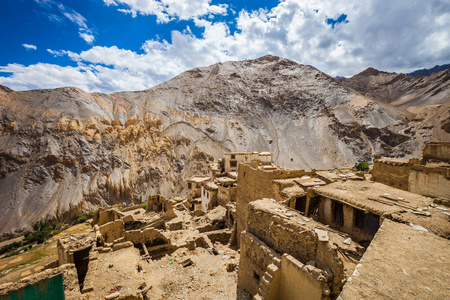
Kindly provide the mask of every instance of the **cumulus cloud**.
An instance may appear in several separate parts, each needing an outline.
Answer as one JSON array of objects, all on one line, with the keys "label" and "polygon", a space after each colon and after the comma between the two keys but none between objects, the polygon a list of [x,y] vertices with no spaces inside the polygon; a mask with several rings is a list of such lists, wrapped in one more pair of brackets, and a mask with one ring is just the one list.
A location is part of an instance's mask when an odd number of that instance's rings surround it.
[{"label": "cumulus cloud", "polygon": [[211,0],[182,0],[184,1],[176,0],[150,0],[146,1],[132,0],[103,0],[105,4],[109,6],[111,5],[116,6],[125,7],[128,9],[119,8],[118,11],[131,14],[135,18],[138,13],[144,15],[155,15],[159,23],[165,23],[177,18],[182,20],[186,20],[210,14],[215,14],[226,15],[228,5],[224,4],[214,5],[210,5]]},{"label": "cumulus cloud", "polygon": [[[190,68],[231,60],[248,59],[270,54],[288,58],[303,64],[309,64],[330,75],[351,76],[370,66],[387,71],[406,72],[425,67],[448,63],[450,58],[450,5],[448,1],[432,0],[428,1],[410,0],[407,5],[402,1],[383,0],[361,1],[357,0],[336,2],[332,0],[311,1],[284,0],[271,10],[240,11],[234,20],[237,30],[232,33],[226,23],[192,17],[193,26],[204,28],[201,36],[195,36],[188,27],[183,31],[173,31],[170,40],[151,39],[144,42],[140,53],[116,47],[94,47],[79,53],[63,50],[48,50],[52,55],[66,55],[79,64],[77,68],[41,64],[29,66],[11,65],[0,68],[0,72],[12,73],[11,77],[0,77],[0,83],[18,89],[72,85],[91,91],[111,92],[115,91],[145,89],[169,79]],[[145,11],[143,6],[138,11],[136,7],[144,2],[130,2],[130,8],[141,14]],[[108,5],[119,5],[126,0],[104,0]],[[327,19],[349,21],[331,23]],[[40,73],[53,77],[47,81]],[[344,13],[348,18],[341,18]]]},{"label": "cumulus cloud", "polygon": [[24,46],[26,50],[37,50],[37,46],[31,44],[27,44],[26,43],[22,44],[23,48]]}]

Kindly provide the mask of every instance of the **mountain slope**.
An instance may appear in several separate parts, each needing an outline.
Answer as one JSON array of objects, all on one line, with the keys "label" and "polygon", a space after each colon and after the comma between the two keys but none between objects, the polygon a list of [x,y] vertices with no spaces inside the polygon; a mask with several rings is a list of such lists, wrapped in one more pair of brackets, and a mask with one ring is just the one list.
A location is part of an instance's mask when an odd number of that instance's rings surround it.
[{"label": "mountain slope", "polygon": [[427,76],[412,77],[404,74],[390,73],[379,71],[372,68],[369,68],[364,71],[350,78],[340,80],[344,85],[357,91],[368,97],[389,103],[394,106],[405,108],[415,106],[424,106],[450,103],[450,69],[433,73]]},{"label": "mountain slope", "polygon": [[[29,228],[30,224],[46,219],[66,219],[81,211],[89,211],[106,204],[137,202],[151,194],[160,193],[168,197],[185,193],[185,179],[193,175],[207,173],[207,164],[221,157],[228,151],[273,151],[276,164],[291,168],[314,168],[318,169],[351,166],[358,160],[371,160],[374,154],[401,157],[418,156],[423,143],[433,138],[431,128],[424,126],[421,120],[411,120],[414,114],[364,96],[314,68],[273,56],[266,56],[255,60],[221,63],[207,67],[190,70],[165,83],[144,91],[103,94],[90,94],[75,88],[15,92],[5,88],[0,89],[0,201],[3,209],[0,213],[0,233]],[[440,129],[439,134],[446,138],[446,132]]]}]

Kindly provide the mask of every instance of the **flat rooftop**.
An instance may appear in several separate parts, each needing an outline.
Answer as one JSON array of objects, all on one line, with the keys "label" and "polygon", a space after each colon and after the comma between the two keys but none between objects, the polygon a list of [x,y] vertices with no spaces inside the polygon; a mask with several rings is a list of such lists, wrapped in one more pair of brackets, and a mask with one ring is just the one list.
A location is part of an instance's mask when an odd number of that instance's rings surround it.
[{"label": "flat rooftop", "polygon": [[223,177],[216,177],[215,180],[219,183],[223,185],[231,184],[236,182],[238,180],[225,176]]},{"label": "flat rooftop", "polygon": [[375,236],[367,250],[364,254],[350,279],[348,279],[338,300],[355,299],[448,299],[450,293],[449,289],[450,277],[450,241],[427,232],[413,228],[405,224],[397,223],[386,219]]},{"label": "flat rooftop", "polygon": [[371,181],[360,181],[346,180],[332,183],[328,185],[324,186],[310,188],[315,194],[342,202],[353,207],[380,215],[401,212],[406,209],[415,209],[419,207],[423,207],[433,203],[433,199],[428,197],[423,196],[398,189],[379,183]]},{"label": "flat rooftop", "polygon": [[294,180],[301,185],[299,186],[306,187],[321,186],[326,184],[325,182],[318,178],[310,177],[303,177],[299,179]]},{"label": "flat rooftop", "polygon": [[195,182],[199,183],[210,180],[211,178],[212,177],[204,176],[194,176],[187,180],[189,182]]}]

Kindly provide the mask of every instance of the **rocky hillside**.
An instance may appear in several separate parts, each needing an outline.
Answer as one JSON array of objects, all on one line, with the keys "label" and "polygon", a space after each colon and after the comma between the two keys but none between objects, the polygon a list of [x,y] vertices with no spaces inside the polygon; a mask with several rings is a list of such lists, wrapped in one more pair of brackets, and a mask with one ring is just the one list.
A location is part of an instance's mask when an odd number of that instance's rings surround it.
[{"label": "rocky hillside", "polygon": [[350,166],[359,160],[371,160],[374,154],[400,157],[419,156],[423,142],[437,137],[448,138],[445,130],[423,126],[424,119],[415,119],[412,113],[364,96],[314,68],[273,56],[266,56],[255,60],[221,63],[207,67],[190,70],[165,83],[144,91],[104,94],[88,93],[72,87],[49,90],[16,92],[4,87],[0,88],[0,218],[0,234],[28,228],[35,222],[46,219],[66,219],[81,211],[89,211],[106,204],[138,202],[151,194],[160,193],[168,197],[185,193],[185,179],[193,175],[207,173],[207,164],[221,157],[228,151],[273,151],[276,164],[291,168],[326,168]]},{"label": "rocky hillside", "polygon": [[383,72],[372,68],[369,68],[364,71],[350,78],[340,80],[343,84],[359,92],[368,97],[389,103],[393,106],[407,108],[405,107],[436,105],[445,104],[450,102],[450,69],[438,72],[425,76],[419,76],[415,77],[403,74]]}]

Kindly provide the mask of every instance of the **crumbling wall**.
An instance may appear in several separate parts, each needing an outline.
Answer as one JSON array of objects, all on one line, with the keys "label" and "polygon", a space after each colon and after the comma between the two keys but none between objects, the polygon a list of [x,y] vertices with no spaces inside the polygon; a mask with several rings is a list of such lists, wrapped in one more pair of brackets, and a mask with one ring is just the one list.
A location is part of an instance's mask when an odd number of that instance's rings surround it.
[{"label": "crumbling wall", "polygon": [[409,175],[411,171],[411,164],[406,160],[402,162],[398,161],[399,160],[394,161],[384,158],[374,160],[372,172],[372,180],[381,183],[403,190],[408,191],[408,183]]},{"label": "crumbling wall", "polygon": [[238,279],[237,288],[245,291],[255,296],[258,292],[260,281],[266,271],[268,265],[276,258],[280,259],[282,257],[254,235],[245,231],[240,235],[240,257]]},{"label": "crumbling wall", "polygon": [[269,171],[259,170],[256,163],[250,163],[246,164],[239,164],[238,181],[236,196],[237,227],[237,242],[241,242],[239,237],[242,231],[246,229],[246,223],[248,212],[248,204],[249,202],[264,198],[274,198],[275,194],[272,186],[273,176],[273,172]]},{"label": "crumbling wall", "polygon": [[217,199],[218,205],[220,205],[224,207],[231,202],[236,202],[236,197],[237,187],[227,187],[219,186],[218,188],[218,192]]},{"label": "crumbling wall", "polygon": [[141,243],[154,245],[165,244],[170,244],[170,240],[160,231],[156,229],[152,228],[145,228],[147,229],[139,230],[133,230],[125,232],[125,240],[130,241],[134,244],[139,244]]},{"label": "crumbling wall", "polygon": [[107,223],[112,222],[123,217],[125,215],[118,211],[119,207],[120,206],[115,206],[113,207],[103,208],[99,208],[95,214],[94,214],[92,223],[91,224],[92,226],[97,225],[101,226]]},{"label": "crumbling wall", "polygon": [[114,241],[120,238],[124,237],[125,233],[124,228],[124,222],[120,219],[113,222],[110,222],[105,224],[101,226],[99,226],[100,233],[101,233],[106,243],[114,243]]},{"label": "crumbling wall", "polygon": [[165,197],[158,194],[159,195],[152,195],[148,197],[148,202],[147,200],[148,205],[147,207],[147,211],[166,211],[167,207],[166,209],[165,205],[167,201],[167,200]]},{"label": "crumbling wall", "polygon": [[[287,217],[278,212],[283,206],[266,199],[253,202],[249,204],[249,214],[247,220],[248,224],[247,228],[246,235],[250,234],[268,247],[280,254],[288,253],[304,264],[308,262],[314,262],[317,268],[330,271],[333,277],[330,286],[330,293],[336,295],[340,292],[340,289],[345,281],[344,272],[344,264],[338,254],[338,246],[331,239],[338,239],[336,235],[329,232],[330,238],[320,242],[314,228],[319,224],[309,219],[308,224],[305,223],[303,217],[299,214],[295,212],[289,213],[292,217]],[[247,284],[252,284],[251,280],[243,277],[249,276],[246,262],[242,266],[242,261],[246,259],[243,254],[249,256],[254,250],[246,250],[247,245],[241,245],[241,259],[240,272],[248,275],[242,275],[242,280]],[[250,256],[252,263],[248,265],[260,277],[259,270],[267,268],[267,261],[258,260],[258,256]],[[241,242],[246,241],[242,233]],[[246,290],[249,292],[253,294],[254,290]],[[237,279],[241,281],[241,276]],[[244,286],[243,282],[240,286]]]},{"label": "crumbling wall", "polygon": [[409,176],[409,190],[410,192],[426,196],[437,197],[441,197],[445,198],[450,199],[450,167],[432,167],[426,166],[414,165]]},{"label": "crumbling wall", "polygon": [[290,255],[286,254],[282,256],[281,263],[279,285],[276,293],[271,293],[271,297],[267,297],[266,300],[274,300],[278,299],[293,300],[299,300],[303,299],[308,300],[314,300],[329,299],[330,290],[327,283],[326,274],[321,270],[311,266],[303,264]]},{"label": "crumbling wall", "polygon": [[214,245],[217,241],[218,242],[224,245],[228,244],[229,240],[230,242],[231,232],[232,234],[231,230],[227,229],[221,229],[223,230],[218,230],[207,232],[206,233],[207,236],[211,241]]}]

